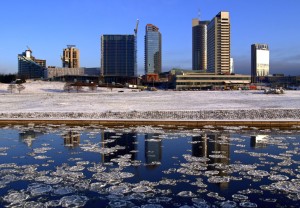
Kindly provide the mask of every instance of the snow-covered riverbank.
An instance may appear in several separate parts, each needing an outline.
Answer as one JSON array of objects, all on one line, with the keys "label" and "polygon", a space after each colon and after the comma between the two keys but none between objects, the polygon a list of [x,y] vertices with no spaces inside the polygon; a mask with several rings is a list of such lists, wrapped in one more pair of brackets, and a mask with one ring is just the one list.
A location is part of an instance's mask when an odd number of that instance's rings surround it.
[{"label": "snow-covered riverbank", "polygon": [[73,92],[67,93],[63,91],[64,83],[56,82],[47,82],[37,81],[24,84],[25,90],[20,93],[10,94],[7,90],[7,84],[0,84],[0,119],[9,119],[13,118],[30,119],[127,119],[196,120],[282,120],[286,119],[293,120],[300,120],[300,91],[287,91],[282,95],[267,95],[259,91],[158,91],[152,92],[148,91],[138,92],[127,89],[116,89],[98,88],[94,93],[85,89],[80,93]]}]

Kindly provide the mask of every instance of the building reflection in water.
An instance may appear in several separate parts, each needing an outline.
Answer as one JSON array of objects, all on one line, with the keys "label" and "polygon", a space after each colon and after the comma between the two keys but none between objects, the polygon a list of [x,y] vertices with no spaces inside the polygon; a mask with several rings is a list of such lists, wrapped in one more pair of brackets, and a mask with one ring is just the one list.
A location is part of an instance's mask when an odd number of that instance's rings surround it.
[{"label": "building reflection in water", "polygon": [[153,169],[157,167],[161,164],[162,154],[162,141],[160,138],[156,138],[158,137],[158,134],[146,134],[145,137],[145,161],[147,165],[146,167],[149,169]]},{"label": "building reflection in water", "polygon": [[267,146],[268,136],[266,135],[257,135],[255,136],[251,136],[250,141],[250,147],[255,148],[266,148]]},{"label": "building reflection in water", "polygon": [[64,143],[65,146],[72,148],[78,147],[80,143],[80,134],[79,132],[75,132],[69,131],[63,135]]},{"label": "building reflection in water", "polygon": [[[217,134],[213,133],[215,134],[204,134],[199,136],[193,137],[192,138],[192,156],[199,157],[205,157],[210,159],[207,164],[208,164],[208,170],[218,170],[219,172],[218,176],[228,176],[228,174],[223,172],[221,169],[217,168],[214,164],[218,164],[229,165],[230,153],[230,147],[229,142],[223,142],[224,138],[231,136],[229,135],[221,134]],[[228,188],[229,183],[225,182],[223,183],[219,183],[220,188]],[[222,155],[222,157],[210,157],[210,155]]]},{"label": "building reflection in water", "polygon": [[20,132],[19,135],[19,139],[23,142],[29,147],[31,147],[33,143],[37,138],[38,137],[44,134],[43,132],[40,132],[32,130],[25,130],[27,131]]},{"label": "building reflection in water", "polygon": [[117,151],[110,154],[103,154],[102,157],[102,161],[105,162],[110,162],[111,159],[116,158],[117,158],[126,154],[130,154],[131,156],[130,160],[135,160],[137,156],[136,151],[137,153],[136,135],[138,134],[134,133],[125,133],[107,132],[103,132],[102,135],[102,139],[103,147],[108,148],[114,148],[118,146],[122,148],[117,148]]}]

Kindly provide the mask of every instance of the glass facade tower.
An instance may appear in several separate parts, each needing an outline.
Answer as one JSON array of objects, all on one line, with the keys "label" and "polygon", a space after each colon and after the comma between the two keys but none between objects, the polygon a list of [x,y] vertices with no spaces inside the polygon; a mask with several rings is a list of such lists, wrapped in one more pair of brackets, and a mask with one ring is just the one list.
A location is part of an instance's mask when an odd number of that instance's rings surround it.
[{"label": "glass facade tower", "polygon": [[157,74],[161,73],[162,67],[162,43],[161,33],[159,32],[159,28],[154,25],[150,24],[146,25],[145,46],[145,74]]},{"label": "glass facade tower", "polygon": [[269,74],[269,63],[270,55],[269,46],[266,44],[252,44],[251,47],[251,79],[252,83],[255,83],[259,80],[256,80],[260,77],[268,76]]},{"label": "glass facade tower", "polygon": [[136,62],[136,57],[135,53],[136,53],[135,45],[136,43],[134,35],[102,35],[101,38],[101,74],[104,76],[127,77],[134,77],[137,75]]},{"label": "glass facade tower", "polygon": [[199,21],[199,19],[193,19],[192,22],[192,52],[193,56],[192,58],[193,64],[192,69],[195,70],[207,70],[207,26],[209,23],[209,21]]}]

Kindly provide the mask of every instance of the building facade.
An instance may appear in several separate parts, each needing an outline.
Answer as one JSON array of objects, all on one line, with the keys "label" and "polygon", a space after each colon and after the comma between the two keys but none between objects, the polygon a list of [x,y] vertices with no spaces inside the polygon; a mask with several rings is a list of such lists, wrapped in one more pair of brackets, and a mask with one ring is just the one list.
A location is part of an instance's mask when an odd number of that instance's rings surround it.
[{"label": "building facade", "polygon": [[235,73],[234,68],[234,59],[232,58],[230,58],[230,74],[231,74]]},{"label": "building facade", "polygon": [[33,56],[32,55],[32,51],[29,49],[27,50],[21,54],[18,55],[18,75],[20,78],[31,79],[38,79],[43,78],[44,74],[44,72],[46,69],[46,60],[38,59],[37,59]]},{"label": "building facade", "polygon": [[201,21],[198,19],[193,19],[192,22],[192,69],[195,70],[207,70],[207,26],[209,23],[209,21]]},{"label": "building facade", "polygon": [[257,83],[260,76],[261,77],[268,76],[270,72],[269,71],[269,61],[270,57],[269,46],[266,44],[252,44],[251,47],[251,80],[253,83]]},{"label": "building facade", "polygon": [[136,40],[135,42],[136,35],[101,35],[101,75],[108,79],[106,80],[113,82],[118,82],[119,77],[121,79],[128,77],[137,77],[137,71],[136,52],[135,48]]},{"label": "building facade", "polygon": [[61,58],[62,58],[62,67],[65,68],[79,68],[80,66],[80,54],[79,49],[77,49],[75,45],[67,45],[67,48],[63,49],[63,54]]},{"label": "building facade", "polygon": [[152,24],[147,24],[146,26],[145,45],[145,74],[157,74],[161,73],[162,69],[162,41],[161,34],[159,30],[159,28]]},{"label": "building facade", "polygon": [[241,89],[245,88],[249,89],[250,88],[251,78],[249,75],[241,75],[237,74],[233,75],[221,75],[213,73],[190,72],[186,72],[182,71],[181,73],[177,73],[174,82],[175,80],[175,89],[178,90],[208,90],[206,89],[213,90],[222,90],[237,89],[241,88]]},{"label": "building facade", "polygon": [[207,27],[208,32],[207,43],[208,47],[207,49],[208,53],[207,58],[208,56],[208,72],[219,74],[230,74],[230,17],[228,12],[221,11],[211,20]]}]

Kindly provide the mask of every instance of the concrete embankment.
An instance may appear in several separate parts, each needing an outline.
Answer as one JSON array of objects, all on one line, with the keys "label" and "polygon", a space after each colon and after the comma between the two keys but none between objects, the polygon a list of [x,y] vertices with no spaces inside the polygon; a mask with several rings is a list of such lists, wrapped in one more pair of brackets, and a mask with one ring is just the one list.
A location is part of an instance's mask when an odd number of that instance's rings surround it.
[{"label": "concrete embankment", "polygon": [[38,112],[16,113],[0,113],[0,124],[26,124],[30,123],[47,124],[59,124],[82,125],[96,124],[110,126],[127,125],[152,125],[177,126],[200,127],[209,125],[214,126],[247,126],[268,128],[271,127],[281,127],[288,128],[300,126],[300,109],[252,109],[248,110],[211,110],[189,111],[142,111],[120,112],[76,112]]}]

